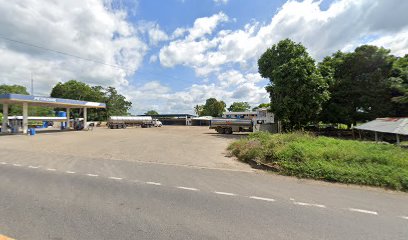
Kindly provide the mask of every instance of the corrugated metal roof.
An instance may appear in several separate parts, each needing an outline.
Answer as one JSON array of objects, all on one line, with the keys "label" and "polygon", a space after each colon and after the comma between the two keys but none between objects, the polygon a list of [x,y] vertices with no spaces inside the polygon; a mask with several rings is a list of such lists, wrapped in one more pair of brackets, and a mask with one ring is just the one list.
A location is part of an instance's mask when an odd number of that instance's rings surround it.
[{"label": "corrugated metal roof", "polygon": [[258,113],[254,111],[249,111],[247,112],[224,112],[223,115],[248,115],[246,114],[253,115]]},{"label": "corrugated metal roof", "polygon": [[210,120],[214,118],[211,116],[202,116],[198,117],[192,118],[192,120]]},{"label": "corrugated metal roof", "polygon": [[408,118],[378,118],[374,120],[361,125],[353,128],[357,129],[369,131],[381,132],[386,133],[390,133],[404,135],[408,135]]}]

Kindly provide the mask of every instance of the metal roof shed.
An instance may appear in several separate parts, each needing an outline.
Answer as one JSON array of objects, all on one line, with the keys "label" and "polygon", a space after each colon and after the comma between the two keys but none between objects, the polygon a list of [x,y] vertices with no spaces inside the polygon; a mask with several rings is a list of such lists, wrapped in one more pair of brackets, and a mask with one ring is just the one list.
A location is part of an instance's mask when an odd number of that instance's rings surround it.
[{"label": "metal roof shed", "polygon": [[355,127],[355,129],[366,131],[371,131],[375,132],[375,137],[377,142],[378,140],[377,132],[386,133],[396,134],[397,145],[398,143],[399,145],[400,141],[399,135],[408,135],[408,118],[378,118],[374,120],[366,123],[359,126]]},{"label": "metal roof shed", "polygon": [[107,108],[105,103],[92,102],[76,100],[68,99],[57,98],[38,96],[15,94],[2,94],[0,97],[0,104],[3,104],[3,114],[2,129],[2,133],[7,133],[8,112],[8,108],[9,104],[18,104],[23,106],[23,133],[27,133],[28,127],[28,106],[39,106],[61,108],[67,108],[67,121],[69,121],[69,108],[84,108],[84,124],[86,125],[87,112],[87,108]]}]

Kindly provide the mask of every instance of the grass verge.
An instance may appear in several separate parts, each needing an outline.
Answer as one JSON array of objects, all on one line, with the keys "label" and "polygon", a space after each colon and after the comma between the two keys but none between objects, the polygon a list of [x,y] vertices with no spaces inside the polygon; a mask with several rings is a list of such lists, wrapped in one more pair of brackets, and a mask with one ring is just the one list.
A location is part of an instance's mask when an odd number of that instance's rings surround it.
[{"label": "grass verge", "polygon": [[271,167],[280,174],[327,181],[351,184],[357,184],[375,186],[404,191],[408,191],[408,151],[393,145],[375,144],[377,143],[348,140],[343,140],[326,137],[318,137],[305,133],[272,134],[261,132],[251,134],[246,138],[233,142],[228,148],[232,155],[245,162],[251,162],[253,161],[267,165]]}]

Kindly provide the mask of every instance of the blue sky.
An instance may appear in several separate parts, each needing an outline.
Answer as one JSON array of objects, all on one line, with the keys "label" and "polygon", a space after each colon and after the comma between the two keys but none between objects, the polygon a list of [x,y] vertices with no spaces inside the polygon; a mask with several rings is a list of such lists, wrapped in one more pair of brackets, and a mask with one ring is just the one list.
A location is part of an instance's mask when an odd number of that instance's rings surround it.
[{"label": "blue sky", "polygon": [[72,0],[68,1],[37,0],[5,1],[0,4],[0,35],[13,39],[113,65],[120,65],[120,69],[36,49],[0,39],[0,84],[19,84],[29,87],[31,73],[35,80],[35,95],[47,95],[56,83],[75,79],[93,85],[114,86],[133,103],[132,114],[139,114],[152,109],[162,113],[192,112],[195,104],[203,104],[207,98],[214,97],[229,104],[236,101],[247,101],[253,106],[270,101],[264,87],[269,81],[260,77],[257,70],[257,60],[265,50],[284,38],[289,38],[306,46],[311,56],[318,61],[338,50],[351,51],[361,44],[371,44],[388,48],[394,55],[401,56],[408,53],[408,20],[406,16],[408,1],[392,0],[250,0]]},{"label": "blue sky", "polygon": [[[190,27],[196,19],[211,16],[220,12],[223,12],[234,20],[222,24],[223,28],[234,30],[242,28],[247,23],[255,20],[261,22],[269,22],[276,11],[286,1],[248,1],[244,0],[230,1],[226,3],[221,2],[217,3],[211,0],[198,1],[198,0],[170,0],[166,1],[140,1],[136,6],[128,1],[123,2],[128,9],[137,8],[129,14],[128,19],[135,24],[145,21],[158,23],[163,31],[170,33],[180,27]],[[179,91],[184,89],[195,83],[202,83],[205,79],[209,79],[209,82],[213,82],[214,76],[208,76],[205,78],[196,78],[194,70],[188,67],[178,66],[171,68],[165,68],[161,67],[159,62],[150,63],[148,57],[143,60],[143,65],[131,80],[136,84],[143,84],[153,79],[158,80],[175,91]],[[156,54],[165,43],[152,47],[147,54]],[[266,85],[268,81],[264,81],[258,85]]]}]

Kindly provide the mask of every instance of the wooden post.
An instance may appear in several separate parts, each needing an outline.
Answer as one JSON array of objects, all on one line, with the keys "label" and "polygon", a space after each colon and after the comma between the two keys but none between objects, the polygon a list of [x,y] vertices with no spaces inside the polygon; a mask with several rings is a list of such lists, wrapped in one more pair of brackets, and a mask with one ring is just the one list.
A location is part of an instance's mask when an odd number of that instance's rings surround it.
[{"label": "wooden post", "polygon": [[400,145],[400,139],[399,134],[396,134],[396,139],[397,143],[396,141],[397,145]]},{"label": "wooden post", "polygon": [[379,133],[375,132],[375,141],[378,142],[378,134]]}]

